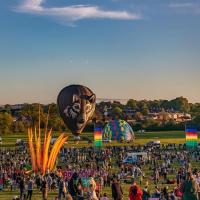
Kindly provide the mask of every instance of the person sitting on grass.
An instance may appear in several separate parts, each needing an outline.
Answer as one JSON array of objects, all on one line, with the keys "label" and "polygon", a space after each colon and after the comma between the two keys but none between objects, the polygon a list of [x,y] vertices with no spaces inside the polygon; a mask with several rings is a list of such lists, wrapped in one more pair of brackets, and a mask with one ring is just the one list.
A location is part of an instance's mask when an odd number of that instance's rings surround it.
[{"label": "person sitting on grass", "polygon": [[107,198],[107,193],[104,193],[103,197],[101,194],[100,199],[101,200],[109,200],[108,196]]}]

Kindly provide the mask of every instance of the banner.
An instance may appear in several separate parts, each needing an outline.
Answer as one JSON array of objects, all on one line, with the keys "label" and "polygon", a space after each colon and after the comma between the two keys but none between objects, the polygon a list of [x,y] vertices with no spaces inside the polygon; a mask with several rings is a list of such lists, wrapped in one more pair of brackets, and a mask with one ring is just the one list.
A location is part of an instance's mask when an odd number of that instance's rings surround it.
[{"label": "banner", "polygon": [[98,127],[94,129],[94,146],[97,147],[101,147],[102,145],[102,128],[100,127]]},{"label": "banner", "polygon": [[187,128],[186,131],[186,147],[191,149],[192,148],[197,148],[198,144],[198,132],[196,128]]}]

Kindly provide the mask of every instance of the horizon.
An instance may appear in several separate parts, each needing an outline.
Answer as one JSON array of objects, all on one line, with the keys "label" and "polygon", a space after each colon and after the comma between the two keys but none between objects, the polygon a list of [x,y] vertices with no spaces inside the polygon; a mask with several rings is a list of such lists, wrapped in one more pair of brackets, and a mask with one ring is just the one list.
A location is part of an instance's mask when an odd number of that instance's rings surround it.
[{"label": "horizon", "polygon": [[[165,100],[170,101],[174,99],[135,99],[133,98],[124,99],[104,98],[98,98],[97,96],[96,101],[97,104],[103,102],[112,102],[117,101],[124,105],[126,104],[128,100],[133,99],[137,101],[156,101]],[[53,104],[57,104],[56,100],[55,102],[45,102],[47,103],[41,102],[25,102],[21,103],[23,102],[9,104],[9,103],[4,104],[0,104],[0,108],[1,106],[10,105],[16,105],[31,104],[37,104],[46,105]],[[188,100],[189,103],[196,104],[200,103],[200,102],[191,102]],[[189,98],[186,97],[182,97],[187,99]],[[175,97],[174,100],[175,98],[179,98],[179,97]]]},{"label": "horizon", "polygon": [[159,99],[173,99],[184,95],[192,103],[200,102],[199,88],[200,84],[199,76],[200,72],[200,42],[199,38],[200,32],[199,20],[200,16],[200,2],[193,0],[168,0],[164,1],[156,0],[124,0],[104,0],[100,1],[94,0],[78,1],[26,0],[16,0],[12,1],[2,0],[0,10],[0,24],[1,28],[0,37],[0,104],[12,104],[18,102],[55,102],[59,91],[65,86],[75,83],[87,86],[100,98],[148,100]]}]

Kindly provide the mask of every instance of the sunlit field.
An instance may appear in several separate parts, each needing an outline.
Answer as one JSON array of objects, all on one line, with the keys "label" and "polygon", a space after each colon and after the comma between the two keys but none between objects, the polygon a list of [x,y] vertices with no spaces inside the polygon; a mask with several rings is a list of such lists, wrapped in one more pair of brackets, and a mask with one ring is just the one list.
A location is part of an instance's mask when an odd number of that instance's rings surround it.
[{"label": "sunlit field", "polygon": [[[110,143],[104,143],[104,146],[112,146],[131,145],[142,145],[150,141],[157,140],[158,140],[163,144],[174,143],[179,144],[177,143],[183,144],[185,141],[185,132],[183,131],[167,131],[165,132],[151,132],[139,133],[135,133],[136,138],[137,139],[132,142],[128,143],[119,143],[115,141],[113,141]],[[22,134],[21,133],[17,134],[11,134],[13,133],[1,136],[2,138],[2,143],[0,147],[15,147],[16,141],[17,139],[21,139],[25,141],[27,141],[27,135],[26,133]],[[88,144],[87,140],[86,142],[81,140],[78,144],[75,144],[74,141],[73,137],[69,132],[65,134],[69,136],[68,142],[69,143],[64,145],[67,147],[71,147],[73,146],[78,148],[81,147],[86,147],[94,145],[92,144]],[[87,137],[92,140],[93,140],[93,133],[82,133],[83,136]],[[54,132],[52,137],[57,137],[60,133],[58,132]]]}]

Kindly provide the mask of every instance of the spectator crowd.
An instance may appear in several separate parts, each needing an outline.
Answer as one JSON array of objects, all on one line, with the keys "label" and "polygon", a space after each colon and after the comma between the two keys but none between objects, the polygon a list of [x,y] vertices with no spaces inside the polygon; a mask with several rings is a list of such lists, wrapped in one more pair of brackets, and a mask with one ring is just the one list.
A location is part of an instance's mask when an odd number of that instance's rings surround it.
[{"label": "spectator crowd", "polygon": [[[12,199],[31,200],[36,193],[41,193],[43,200],[52,199],[52,194],[49,198],[49,193],[56,193],[54,199],[93,200],[106,200],[110,199],[119,200],[125,199],[134,200],[200,200],[200,172],[198,168],[200,158],[200,154],[198,150],[186,150],[185,145],[174,145],[176,144],[150,146],[108,147],[104,147],[97,149],[91,147],[87,148],[63,148],[61,151],[57,160],[57,166],[53,172],[47,171],[44,177],[39,173],[31,173],[30,158],[27,146],[24,143],[22,147],[0,149],[0,193],[10,190],[14,194],[18,194]],[[128,152],[143,152],[147,153],[147,158],[139,157],[132,163],[125,163],[123,162],[126,157]]]}]

